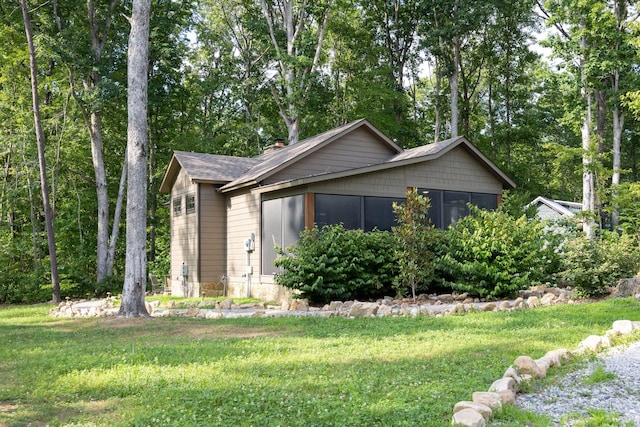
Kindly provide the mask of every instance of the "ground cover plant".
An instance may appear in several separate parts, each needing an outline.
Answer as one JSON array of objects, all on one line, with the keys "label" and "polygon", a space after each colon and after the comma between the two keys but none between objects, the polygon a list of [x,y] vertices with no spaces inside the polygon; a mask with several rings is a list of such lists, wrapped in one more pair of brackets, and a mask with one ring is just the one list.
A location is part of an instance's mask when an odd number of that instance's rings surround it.
[{"label": "ground cover plant", "polygon": [[[637,320],[640,303],[631,299],[612,299],[590,304],[563,305],[515,312],[478,313],[461,316],[400,318],[265,318],[209,320],[176,317],[152,319],[64,319],[48,317],[49,305],[0,307],[0,425],[9,427],[29,425],[156,426],[248,425],[273,426],[450,425],[451,409],[457,401],[469,399],[472,391],[485,390],[519,354],[541,357],[546,351],[561,347],[574,348],[586,335],[603,333],[618,319]],[[523,415],[511,410],[504,421]]]}]

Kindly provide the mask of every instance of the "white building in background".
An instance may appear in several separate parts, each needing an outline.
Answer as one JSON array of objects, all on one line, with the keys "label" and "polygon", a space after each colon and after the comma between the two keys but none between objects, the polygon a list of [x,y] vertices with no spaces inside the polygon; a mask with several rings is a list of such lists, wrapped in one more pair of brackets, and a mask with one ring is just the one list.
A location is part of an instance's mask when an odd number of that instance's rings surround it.
[{"label": "white building in background", "polygon": [[582,204],[580,203],[549,199],[541,196],[538,196],[526,206],[527,208],[531,206],[536,206],[538,217],[543,220],[555,220],[563,218],[573,218],[582,211]]}]

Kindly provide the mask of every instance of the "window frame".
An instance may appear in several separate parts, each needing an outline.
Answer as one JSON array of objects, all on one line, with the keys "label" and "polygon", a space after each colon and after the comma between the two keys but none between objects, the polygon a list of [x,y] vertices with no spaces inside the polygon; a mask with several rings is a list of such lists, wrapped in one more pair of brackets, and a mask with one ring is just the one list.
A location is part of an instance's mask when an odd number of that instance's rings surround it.
[{"label": "window frame", "polygon": [[[188,215],[196,212],[196,198],[195,193],[190,193],[185,196],[185,213]],[[193,201],[192,205],[190,205],[190,201]]]},{"label": "window frame", "polygon": [[174,196],[172,200],[172,212],[174,217],[182,216],[182,195],[177,195],[179,196]]}]

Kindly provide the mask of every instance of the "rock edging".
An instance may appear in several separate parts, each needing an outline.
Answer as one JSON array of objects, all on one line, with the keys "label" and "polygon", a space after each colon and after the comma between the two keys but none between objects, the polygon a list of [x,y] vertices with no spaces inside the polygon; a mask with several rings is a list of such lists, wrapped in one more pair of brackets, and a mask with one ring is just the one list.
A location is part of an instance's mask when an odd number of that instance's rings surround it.
[{"label": "rock edging", "polygon": [[504,373],[503,377],[494,381],[486,392],[472,392],[472,401],[462,401],[455,404],[453,409],[452,426],[485,427],[496,412],[500,412],[504,405],[515,404],[516,395],[520,390],[523,383],[528,383],[534,380],[546,377],[548,370],[555,366],[560,366],[563,360],[567,360],[574,356],[579,356],[591,353],[596,353],[611,346],[611,337],[629,335],[640,330],[640,321],[617,320],[603,336],[592,335],[581,341],[575,350],[571,352],[566,349],[559,349],[547,352],[543,357],[537,359],[524,355],[517,357]]}]

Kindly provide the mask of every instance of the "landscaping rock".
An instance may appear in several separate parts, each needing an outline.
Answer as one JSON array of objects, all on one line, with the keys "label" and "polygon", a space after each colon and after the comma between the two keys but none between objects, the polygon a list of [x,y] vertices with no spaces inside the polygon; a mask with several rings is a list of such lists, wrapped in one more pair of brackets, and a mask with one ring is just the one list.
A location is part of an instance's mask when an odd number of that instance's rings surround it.
[{"label": "landscaping rock", "polygon": [[280,310],[284,311],[288,311],[290,307],[290,302],[288,300],[284,300],[281,305]]},{"label": "landscaping rock", "polygon": [[540,378],[540,372],[538,366],[534,360],[529,356],[520,356],[514,361],[514,365],[518,368],[518,372],[522,375],[527,374],[532,376],[535,378]]},{"label": "landscaping rock", "polygon": [[483,404],[470,401],[461,401],[456,403],[453,409],[454,414],[461,411],[465,409],[469,409],[473,410],[481,415],[486,420],[492,419],[493,413],[491,408]]},{"label": "landscaping rock", "polygon": [[486,422],[483,416],[477,412],[471,409],[467,408],[453,414],[452,423],[453,426],[484,427],[486,426]]},{"label": "landscaping rock", "polygon": [[502,398],[499,393],[491,392],[472,392],[472,401],[478,403],[482,404],[491,408],[493,413],[498,412],[502,410]]},{"label": "landscaping rock", "polygon": [[370,317],[375,316],[378,310],[378,306],[376,303],[364,302],[355,301],[350,307],[348,317]]},{"label": "landscaping rock", "polygon": [[[551,358],[554,360],[558,359],[557,360],[557,366],[560,366],[562,360],[568,360],[571,356],[570,352],[566,349],[556,349],[558,350],[553,350],[546,353],[544,357],[547,358]],[[552,366],[556,366],[554,365],[549,365]]]},{"label": "landscaping rock", "polygon": [[488,302],[490,303],[486,303],[483,307],[482,305],[481,311],[485,312],[494,311],[496,308],[496,304],[492,302]]},{"label": "landscaping rock", "polygon": [[597,352],[602,349],[610,347],[611,345],[608,337],[598,336],[594,335],[590,335],[585,339],[581,342],[580,342],[576,351],[577,354],[583,354],[589,352]]},{"label": "landscaping rock", "polygon": [[540,305],[540,301],[538,297],[536,296],[530,296],[527,300],[526,302],[529,307],[531,308],[535,308],[539,306]]},{"label": "landscaping rock", "polygon": [[523,380],[519,373],[518,373],[517,369],[512,366],[505,371],[503,378],[512,378],[515,382],[518,388],[521,384]]},{"label": "landscaping rock", "polygon": [[640,294],[640,277],[630,278],[620,279],[617,285],[611,295],[617,297],[621,297],[621,298],[633,296]]},{"label": "landscaping rock", "polygon": [[331,301],[329,305],[329,310],[332,311],[339,311],[343,306],[343,302],[341,301]]},{"label": "landscaping rock", "polygon": [[547,306],[552,305],[555,299],[556,299],[556,295],[554,293],[548,292],[550,293],[546,293],[541,299],[540,302],[542,306]]},{"label": "landscaping rock", "polygon": [[229,310],[231,309],[234,303],[233,299],[227,299],[221,302],[220,303],[220,309],[224,309]]},{"label": "landscaping rock", "polygon": [[538,368],[539,374],[540,375],[535,378],[542,378],[546,377],[547,373],[548,370],[550,366],[548,361],[547,361],[543,358],[542,358],[540,359],[535,360],[535,362]]},{"label": "landscaping rock", "polygon": [[614,322],[613,321],[612,329],[614,332],[620,335],[626,335],[631,334],[634,330],[634,326],[632,322],[628,320],[619,320]]},{"label": "landscaping rock", "polygon": [[504,302],[500,303],[499,310],[502,311],[506,311],[511,309],[511,303],[510,305],[509,301],[502,301]]},{"label": "landscaping rock", "polygon": [[381,317],[385,317],[390,315],[392,312],[392,307],[389,305],[384,304],[384,305],[379,306],[377,312],[377,316]]},{"label": "landscaping rock", "polygon": [[513,378],[509,377],[504,377],[493,382],[488,391],[491,392],[498,392],[507,391],[515,393],[517,390],[517,383]]}]

